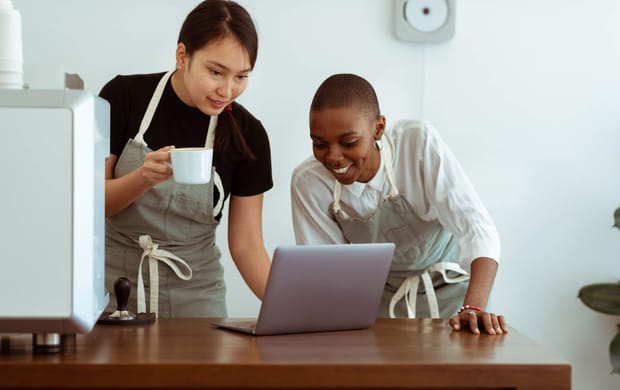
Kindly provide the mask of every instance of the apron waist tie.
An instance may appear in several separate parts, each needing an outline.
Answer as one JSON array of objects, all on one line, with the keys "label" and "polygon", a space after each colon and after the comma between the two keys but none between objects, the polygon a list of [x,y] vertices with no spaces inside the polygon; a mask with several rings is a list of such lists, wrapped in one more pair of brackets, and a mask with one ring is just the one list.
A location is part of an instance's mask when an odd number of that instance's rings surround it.
[{"label": "apron waist tie", "polygon": [[[150,235],[142,235],[139,239],[139,243],[143,251],[139,265],[138,278],[137,305],[138,313],[146,313],[144,281],[142,275],[142,267],[144,259],[148,257],[150,286],[150,301],[149,305],[150,311],[157,316],[158,310],[159,284],[158,263],[159,260],[170,267],[181,280],[190,280],[192,277],[192,271],[188,264],[183,260],[170,252],[158,248],[158,244],[154,244]],[[184,274],[175,262],[177,262],[184,266],[188,274]]]},{"label": "apron waist tie", "polygon": [[[390,318],[395,318],[394,310],[397,303],[404,298],[406,303],[408,318],[416,318],[416,301],[419,284],[421,278],[423,282],[429,307],[431,318],[439,318],[439,311],[437,299],[431,278],[428,272],[439,272],[446,283],[453,284],[468,280],[469,276],[467,272],[461,268],[459,264],[452,262],[438,262],[424,270],[421,274],[413,275],[405,279],[392,297],[389,306],[389,314]],[[449,277],[446,271],[451,271],[459,274],[455,277]]]}]

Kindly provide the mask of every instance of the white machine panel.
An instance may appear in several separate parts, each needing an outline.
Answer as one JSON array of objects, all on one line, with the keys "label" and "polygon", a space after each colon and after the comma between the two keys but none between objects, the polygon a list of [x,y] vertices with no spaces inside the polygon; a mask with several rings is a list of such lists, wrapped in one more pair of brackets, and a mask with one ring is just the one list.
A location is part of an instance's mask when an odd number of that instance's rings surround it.
[{"label": "white machine panel", "polygon": [[3,292],[0,305],[0,315],[10,317],[25,317],[69,315],[71,302],[64,298],[70,295],[71,283],[72,235],[72,123],[71,112],[66,109],[38,108],[13,108],[1,107],[2,129],[1,134],[5,147],[0,155],[2,169],[3,199],[0,203],[0,215],[2,219],[0,226],[0,246],[4,252],[0,274],[0,288]]},{"label": "white machine panel", "polygon": [[104,100],[86,92],[66,89],[42,91],[18,90],[0,90],[0,136],[5,146],[0,154],[3,190],[0,194],[0,247],[3,253],[0,257],[0,332],[25,333],[73,333],[90,331],[108,302],[104,284],[104,166],[109,147],[109,106]]}]

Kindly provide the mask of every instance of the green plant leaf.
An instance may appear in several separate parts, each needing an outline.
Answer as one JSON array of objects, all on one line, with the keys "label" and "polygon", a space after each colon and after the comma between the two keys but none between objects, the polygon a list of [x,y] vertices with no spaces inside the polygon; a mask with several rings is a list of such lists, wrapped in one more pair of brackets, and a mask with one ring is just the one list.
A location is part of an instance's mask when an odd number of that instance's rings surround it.
[{"label": "green plant leaf", "polygon": [[611,226],[620,229],[620,207],[614,211],[614,224]]},{"label": "green plant leaf", "polygon": [[609,348],[610,361],[612,368],[612,374],[620,374],[620,324],[617,324],[617,333],[610,343]]},{"label": "green plant leaf", "polygon": [[615,284],[603,283],[598,284],[593,284],[582,287],[579,291],[578,297],[585,305],[594,310],[602,313],[609,314],[620,315],[620,283]]}]

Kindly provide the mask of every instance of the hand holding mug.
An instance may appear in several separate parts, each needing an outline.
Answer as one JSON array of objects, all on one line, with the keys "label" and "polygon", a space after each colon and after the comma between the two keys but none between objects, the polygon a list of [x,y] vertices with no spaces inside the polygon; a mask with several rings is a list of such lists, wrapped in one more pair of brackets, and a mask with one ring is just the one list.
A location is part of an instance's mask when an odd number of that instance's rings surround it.
[{"label": "hand holding mug", "polygon": [[169,179],[172,177],[172,170],[170,166],[170,150],[174,150],[175,146],[165,146],[163,148],[147,153],[142,167],[142,176],[144,180],[152,186]]}]

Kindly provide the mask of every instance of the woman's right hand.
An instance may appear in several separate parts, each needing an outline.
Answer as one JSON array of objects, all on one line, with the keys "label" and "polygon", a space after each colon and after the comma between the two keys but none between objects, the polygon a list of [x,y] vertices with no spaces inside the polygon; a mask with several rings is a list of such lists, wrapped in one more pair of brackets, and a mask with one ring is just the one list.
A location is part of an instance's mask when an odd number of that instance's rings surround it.
[{"label": "woman's right hand", "polygon": [[159,183],[170,179],[173,174],[170,164],[170,150],[176,148],[173,146],[166,146],[154,151],[146,154],[142,168],[142,179],[151,186],[153,186]]},{"label": "woman's right hand", "polygon": [[157,150],[146,154],[142,165],[133,170],[129,173],[114,179],[114,172],[118,158],[115,154],[110,154],[106,161],[105,210],[106,217],[112,216],[120,212],[139,198],[157,184],[172,178],[172,169],[170,166],[170,157],[169,150],[174,149],[174,146],[167,146]]}]

